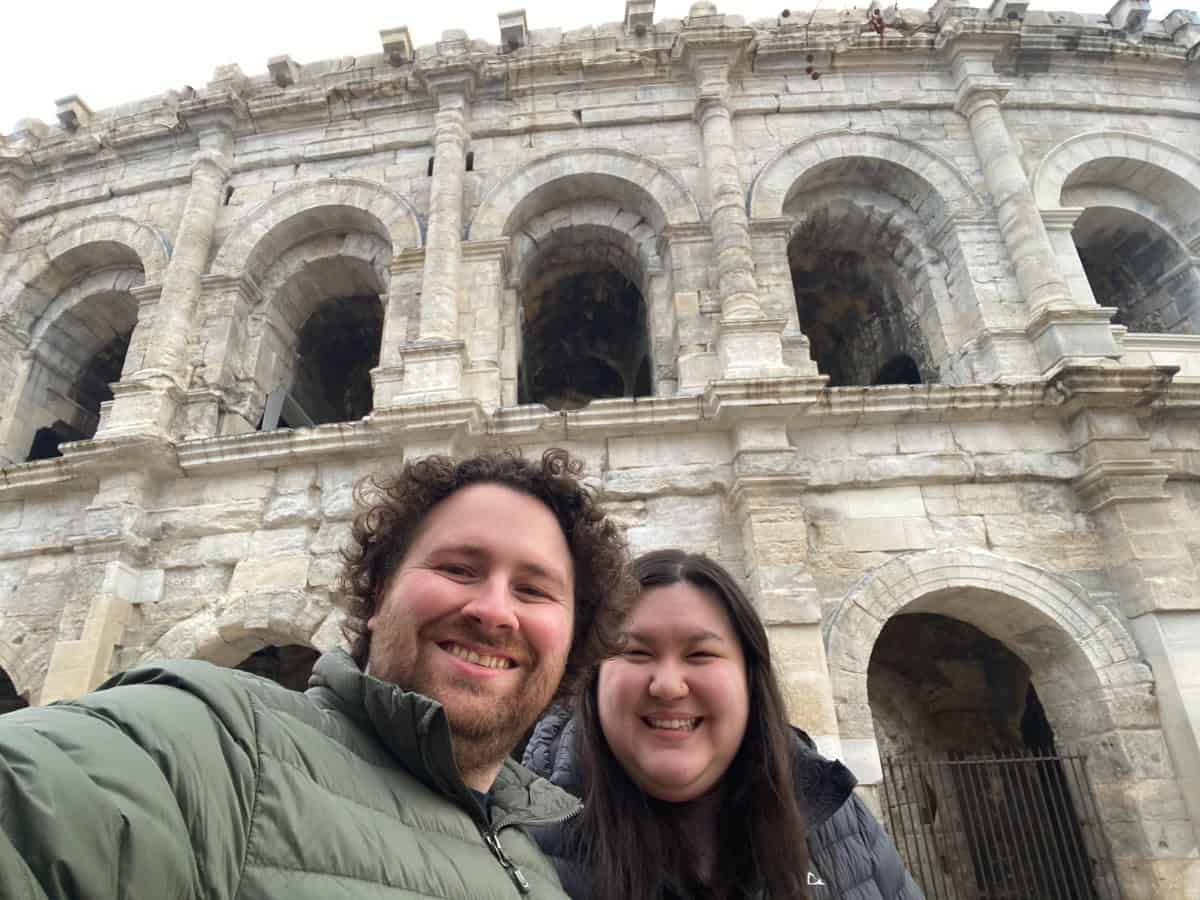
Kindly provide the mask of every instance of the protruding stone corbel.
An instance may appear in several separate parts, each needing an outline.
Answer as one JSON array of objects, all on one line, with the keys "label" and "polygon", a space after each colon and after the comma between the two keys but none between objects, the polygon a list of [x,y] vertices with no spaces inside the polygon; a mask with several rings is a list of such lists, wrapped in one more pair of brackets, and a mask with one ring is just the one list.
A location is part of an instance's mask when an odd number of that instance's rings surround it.
[{"label": "protruding stone corbel", "polygon": [[994,0],[989,10],[989,16],[994,19],[1013,21],[1019,21],[1023,19],[1029,6],[1029,0]]},{"label": "protruding stone corbel", "polygon": [[49,128],[41,119],[31,118],[24,118],[17,121],[12,137],[17,143],[25,145],[26,149],[31,149],[37,147],[49,133]]},{"label": "protruding stone corbel", "polygon": [[249,82],[248,78],[242,71],[239,65],[235,63],[217,65],[214,70],[213,75],[207,86],[210,90],[227,91],[239,95],[245,92]]},{"label": "protruding stone corbel", "polygon": [[268,70],[275,84],[283,89],[296,83],[300,77],[302,67],[287,55],[272,56],[268,61]]},{"label": "protruding stone corbel", "polygon": [[515,51],[527,45],[528,36],[526,12],[523,8],[506,12],[502,12],[498,16],[501,46],[507,51]]},{"label": "protruding stone corbel", "polygon": [[93,115],[91,110],[85,102],[77,96],[73,94],[56,100],[57,118],[64,128],[73,133],[81,127],[86,126],[91,122]]},{"label": "protruding stone corbel", "polygon": [[1187,10],[1174,10],[1163,19],[1163,27],[1165,32],[1170,35],[1174,43],[1192,52],[1200,42],[1200,14]]},{"label": "protruding stone corbel", "polygon": [[655,0],[626,0],[624,23],[626,32],[642,36],[653,29],[653,25],[655,6]]},{"label": "protruding stone corbel", "polygon": [[1115,28],[1123,31],[1127,34],[1140,34],[1144,29],[1150,14],[1150,0],[1118,0],[1106,15],[1109,23]]},{"label": "protruding stone corbel", "polygon": [[381,30],[380,35],[384,55],[393,66],[398,66],[410,63],[413,59],[413,47],[408,28],[404,25],[396,28]]}]

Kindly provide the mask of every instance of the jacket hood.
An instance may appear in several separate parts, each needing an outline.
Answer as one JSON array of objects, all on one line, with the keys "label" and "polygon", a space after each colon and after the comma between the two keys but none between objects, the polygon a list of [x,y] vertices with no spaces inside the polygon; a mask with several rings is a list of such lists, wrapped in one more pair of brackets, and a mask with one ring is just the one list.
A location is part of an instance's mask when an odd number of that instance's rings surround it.
[{"label": "jacket hood", "polygon": [[[804,731],[794,728],[792,747],[793,778],[798,806],[810,831],[819,828],[849,799],[857,782],[853,774],[839,761],[826,759],[818,753],[812,740]],[[583,778],[576,747],[578,723],[568,708],[560,705],[552,708],[539,722],[525,749],[523,764],[537,774],[578,797],[583,795]]]},{"label": "jacket hood", "polygon": [[[465,785],[454,756],[449,721],[443,705],[436,700],[365,674],[345,651],[337,650],[323,655],[315,664],[307,695],[321,707],[333,709],[372,730],[405,769],[433,789],[456,799],[472,811],[478,807],[471,790]],[[492,787],[492,804],[503,814],[519,811],[521,821],[532,822],[567,817],[579,807],[578,800],[509,759],[505,762]]]}]

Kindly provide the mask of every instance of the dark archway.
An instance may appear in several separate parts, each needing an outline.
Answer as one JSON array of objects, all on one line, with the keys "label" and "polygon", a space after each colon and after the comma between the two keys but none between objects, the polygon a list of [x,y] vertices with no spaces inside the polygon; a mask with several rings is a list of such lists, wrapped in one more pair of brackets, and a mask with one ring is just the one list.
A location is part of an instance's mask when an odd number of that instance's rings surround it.
[{"label": "dark archway", "polygon": [[1086,275],[1096,300],[1100,305],[1117,308],[1112,322],[1124,325],[1133,333],[1200,333],[1200,280],[1183,248],[1168,232],[1150,220],[1130,211],[1113,207],[1092,206],[1079,216],[1072,233]]},{"label": "dark archway", "polygon": [[623,256],[619,248],[593,244],[564,243],[539,257],[535,275],[522,289],[522,350],[518,398],[520,403],[542,403],[554,410],[580,408],[595,399],[644,396],[652,393],[650,357],[646,310],[641,290],[630,277],[633,268],[628,259],[621,258],[621,268],[606,260],[605,249]]},{"label": "dark archway", "polygon": [[61,456],[60,444],[92,438],[98,429],[101,405],[113,398],[111,384],[120,380],[132,333],[130,328],[113,336],[85,365],[66,396],[60,399],[60,405],[65,408],[66,416],[38,429],[35,433],[27,461],[33,461]]},{"label": "dark archway", "polygon": [[[890,817],[909,856],[916,855],[926,886],[950,885],[964,895],[984,898],[1050,896],[1087,900],[1097,896],[1073,795],[1078,790],[1057,758],[1056,740],[1026,664],[1004,644],[967,623],[939,614],[914,613],[894,616],[885,624],[872,652],[868,672],[869,701],[882,757],[888,761],[889,785],[885,799]],[[1025,761],[1031,756],[1055,758]]]},{"label": "dark archway", "polygon": [[269,645],[257,651],[238,664],[235,668],[269,679],[288,689],[301,692],[306,690],[313,667],[320,654],[312,648],[300,645],[290,644],[288,645]]},{"label": "dark archway", "polygon": [[0,715],[27,707],[29,703],[17,691],[15,686],[7,672],[0,666]]},{"label": "dark archway", "polygon": [[[383,325],[383,307],[377,295],[360,295],[330,300],[321,305],[308,319],[300,330],[296,362],[290,397],[312,424],[357,420],[370,413],[374,403],[370,372],[378,364]],[[310,422],[289,420],[285,409],[280,427],[296,427]]]}]

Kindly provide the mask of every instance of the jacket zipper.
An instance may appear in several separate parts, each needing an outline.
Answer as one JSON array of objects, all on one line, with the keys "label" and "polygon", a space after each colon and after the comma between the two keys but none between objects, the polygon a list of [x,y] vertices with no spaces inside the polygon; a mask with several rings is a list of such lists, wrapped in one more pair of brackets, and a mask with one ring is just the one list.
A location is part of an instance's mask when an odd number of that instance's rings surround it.
[{"label": "jacket zipper", "polygon": [[525,876],[506,854],[499,840],[497,833],[489,828],[484,827],[480,829],[486,845],[507,873],[520,893],[525,896],[530,893],[531,887]]}]

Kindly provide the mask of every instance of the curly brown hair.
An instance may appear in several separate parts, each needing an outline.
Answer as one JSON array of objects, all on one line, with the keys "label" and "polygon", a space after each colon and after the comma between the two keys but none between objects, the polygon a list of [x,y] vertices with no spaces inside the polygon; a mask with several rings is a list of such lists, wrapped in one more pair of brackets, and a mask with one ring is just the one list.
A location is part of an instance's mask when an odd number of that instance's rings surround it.
[{"label": "curly brown hair", "polygon": [[436,455],[407,462],[396,474],[387,477],[369,476],[356,486],[355,497],[360,509],[352,524],[352,542],[341,551],[344,564],[337,588],[347,602],[347,616],[342,628],[356,663],[365,669],[371,638],[366,625],[431,509],[457,491],[472,484],[495,483],[529,495],[545,504],[553,513],[567,541],[575,572],[575,614],[571,648],[557,697],[566,697],[595,663],[616,651],[619,626],[639,587],[632,576],[626,542],[619,528],[602,510],[593,492],[580,482],[584,466],[564,449],[554,448],[545,452],[538,464],[510,451],[481,454],[462,461]]}]

